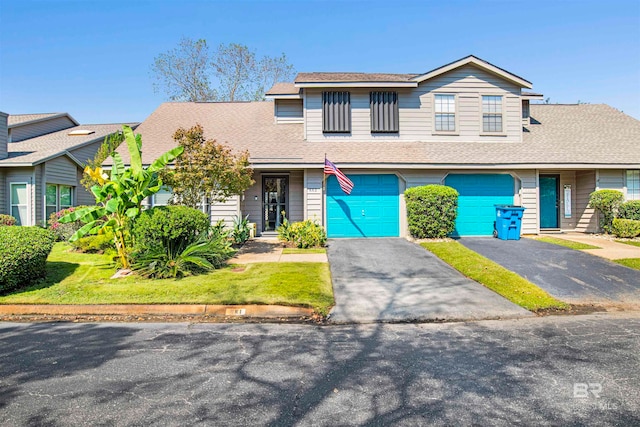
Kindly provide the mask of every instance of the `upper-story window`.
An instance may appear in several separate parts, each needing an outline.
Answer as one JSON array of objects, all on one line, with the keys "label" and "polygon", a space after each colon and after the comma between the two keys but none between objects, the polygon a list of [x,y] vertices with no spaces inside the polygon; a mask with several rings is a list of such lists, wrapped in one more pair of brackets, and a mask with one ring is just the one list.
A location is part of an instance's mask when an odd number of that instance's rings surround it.
[{"label": "upper-story window", "polygon": [[502,96],[496,95],[482,95],[482,110],[483,132],[503,132],[502,102]]},{"label": "upper-story window", "polygon": [[455,121],[455,95],[447,94],[435,94],[435,131],[452,132],[456,130]]},{"label": "upper-story window", "polygon": [[627,170],[626,174],[627,200],[640,200],[640,170]]},{"label": "upper-story window", "polygon": [[375,92],[370,92],[370,105],[371,127],[371,132],[378,132],[395,133],[399,132],[398,92],[380,91]]},{"label": "upper-story window", "polygon": [[323,132],[328,133],[347,133],[351,131],[351,114],[350,93],[341,91],[332,91],[330,92],[323,92]]}]

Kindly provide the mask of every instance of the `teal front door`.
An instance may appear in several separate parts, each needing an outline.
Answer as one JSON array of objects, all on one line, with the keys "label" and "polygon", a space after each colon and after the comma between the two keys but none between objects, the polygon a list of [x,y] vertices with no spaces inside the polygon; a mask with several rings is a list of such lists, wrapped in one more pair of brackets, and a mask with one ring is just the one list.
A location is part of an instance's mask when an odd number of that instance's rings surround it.
[{"label": "teal front door", "polygon": [[559,228],[559,212],[558,208],[559,206],[558,193],[559,175],[540,175],[539,178],[540,200],[540,228],[554,229]]},{"label": "teal front door", "polygon": [[388,174],[354,175],[350,174],[347,176],[354,182],[354,187],[350,195],[346,195],[341,189],[334,175],[327,177],[326,188],[327,233],[330,238],[356,237],[399,237],[399,183],[396,175]]},{"label": "teal front door", "polygon": [[506,174],[449,174],[445,180],[445,185],[455,188],[459,194],[457,215],[454,236],[489,236],[493,233],[496,216],[495,205],[512,205],[515,191],[513,176]]}]

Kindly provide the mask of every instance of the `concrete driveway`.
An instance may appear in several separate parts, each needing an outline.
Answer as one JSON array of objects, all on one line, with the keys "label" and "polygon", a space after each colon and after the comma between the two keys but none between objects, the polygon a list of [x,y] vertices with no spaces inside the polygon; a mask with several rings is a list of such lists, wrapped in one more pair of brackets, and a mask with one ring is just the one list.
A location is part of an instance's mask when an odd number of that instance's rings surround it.
[{"label": "concrete driveway", "polygon": [[515,241],[505,241],[488,237],[464,238],[459,240],[463,245],[527,279],[552,295],[566,302],[577,304],[601,303],[640,305],[640,271],[631,269],[583,252],[548,243],[525,238]]},{"label": "concrete driveway", "polygon": [[485,287],[467,278],[423,248],[404,239],[396,238],[380,239],[331,239],[328,244],[328,253],[336,304],[330,314],[330,322],[337,323],[398,322],[424,320],[455,320],[509,318],[531,316],[530,312],[512,303]]}]

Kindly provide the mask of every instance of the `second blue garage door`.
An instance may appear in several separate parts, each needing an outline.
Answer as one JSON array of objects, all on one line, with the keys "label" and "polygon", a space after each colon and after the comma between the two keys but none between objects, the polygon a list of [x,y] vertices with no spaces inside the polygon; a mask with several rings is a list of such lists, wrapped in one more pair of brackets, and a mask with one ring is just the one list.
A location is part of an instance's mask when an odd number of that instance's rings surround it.
[{"label": "second blue garage door", "polygon": [[512,176],[505,174],[449,174],[445,180],[445,185],[455,188],[460,194],[458,201],[458,212],[454,234],[458,236],[477,236],[492,235],[496,213],[495,205],[513,205],[514,181]]},{"label": "second blue garage door", "polygon": [[334,175],[327,178],[326,189],[327,233],[329,237],[399,237],[399,196],[398,179],[396,175],[386,174],[362,175],[352,175],[347,175],[354,182],[354,188],[350,195],[346,195],[341,189]]}]

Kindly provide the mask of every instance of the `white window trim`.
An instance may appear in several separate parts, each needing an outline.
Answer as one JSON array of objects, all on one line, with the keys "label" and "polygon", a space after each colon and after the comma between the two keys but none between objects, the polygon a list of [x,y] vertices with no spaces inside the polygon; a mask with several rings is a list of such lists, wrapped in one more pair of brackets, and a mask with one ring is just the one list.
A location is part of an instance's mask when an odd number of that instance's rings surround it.
[{"label": "white window trim", "polygon": [[71,197],[70,206],[65,206],[65,208],[76,206],[76,202],[75,198],[76,194],[76,187],[72,185],[65,184],[45,183],[45,187],[43,196],[44,202],[44,208],[43,212],[45,225],[48,222],[49,218],[47,214],[47,207],[52,205],[47,204],[47,186],[55,186],[56,190],[56,196],[55,213],[63,209],[61,202],[61,193],[60,191],[61,187],[66,187],[71,189]]},{"label": "white window trim", "polygon": [[[503,93],[480,93],[479,100],[479,131],[480,136],[507,136],[506,129],[506,95]],[[501,106],[502,126],[502,131],[496,132],[488,132],[484,131],[484,123],[483,119],[484,115],[483,106],[483,96],[501,96]]]},{"label": "white window trim", "polygon": [[[433,92],[432,106],[433,110],[433,130],[432,135],[447,135],[458,136],[460,127],[459,126],[459,101],[457,93],[443,92]],[[436,95],[445,95],[454,96],[454,121],[455,131],[444,131],[436,130]]]},{"label": "white window trim", "polygon": [[[9,215],[13,215],[13,206],[14,208],[12,185],[25,185],[27,197],[27,201],[26,205],[27,209],[27,224],[20,224],[24,226],[29,226],[33,225],[31,219],[32,212],[31,201],[31,184],[27,182],[18,181],[20,182],[9,182]],[[23,206],[25,205],[20,205],[16,204],[15,206]]]}]

